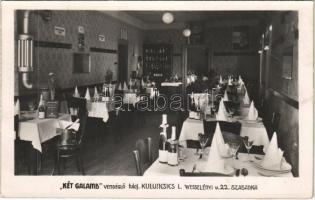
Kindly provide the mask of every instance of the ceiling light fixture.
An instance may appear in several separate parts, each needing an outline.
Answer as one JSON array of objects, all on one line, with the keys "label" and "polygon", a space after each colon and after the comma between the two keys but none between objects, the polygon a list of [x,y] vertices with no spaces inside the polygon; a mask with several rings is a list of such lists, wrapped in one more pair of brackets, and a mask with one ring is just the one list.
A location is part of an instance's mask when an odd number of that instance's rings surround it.
[{"label": "ceiling light fixture", "polygon": [[191,30],[189,28],[185,28],[183,31],[183,35],[186,37],[189,37],[191,34]]},{"label": "ceiling light fixture", "polygon": [[167,12],[163,14],[162,19],[164,23],[169,24],[173,22],[174,21],[174,17],[172,13],[168,12]]}]

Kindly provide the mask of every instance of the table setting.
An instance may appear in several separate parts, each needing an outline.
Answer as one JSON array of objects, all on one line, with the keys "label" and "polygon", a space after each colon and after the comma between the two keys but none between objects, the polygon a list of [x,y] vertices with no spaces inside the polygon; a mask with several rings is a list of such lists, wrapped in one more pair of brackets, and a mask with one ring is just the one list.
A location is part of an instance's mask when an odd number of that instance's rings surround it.
[{"label": "table setting", "polygon": [[[188,148],[181,146],[179,148],[178,165],[172,166],[160,163],[158,159],[148,168],[144,174],[144,176],[179,176],[180,169],[189,172],[196,173],[196,175],[204,173],[213,173],[224,176],[237,177],[241,176],[246,177],[246,176],[263,177],[293,177],[291,170],[291,164],[287,163],[283,155],[283,151],[278,148],[276,132],[274,135],[264,155],[258,154],[251,152],[251,148],[255,142],[247,137],[240,137],[234,140],[226,141],[223,136],[225,133],[221,131],[219,124],[215,131],[210,147],[206,147],[206,145],[209,141],[203,134],[199,135],[198,140],[200,143],[201,151],[197,151],[193,148]],[[241,145],[245,145],[247,152],[239,152]]]}]

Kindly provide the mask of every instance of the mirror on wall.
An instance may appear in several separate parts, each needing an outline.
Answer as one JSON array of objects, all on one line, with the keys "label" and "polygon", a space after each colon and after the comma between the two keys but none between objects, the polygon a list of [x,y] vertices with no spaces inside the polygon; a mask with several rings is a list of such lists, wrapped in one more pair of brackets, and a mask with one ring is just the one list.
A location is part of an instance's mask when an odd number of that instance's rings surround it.
[{"label": "mirror on wall", "polygon": [[90,71],[90,54],[86,53],[73,53],[73,73],[89,73]]}]

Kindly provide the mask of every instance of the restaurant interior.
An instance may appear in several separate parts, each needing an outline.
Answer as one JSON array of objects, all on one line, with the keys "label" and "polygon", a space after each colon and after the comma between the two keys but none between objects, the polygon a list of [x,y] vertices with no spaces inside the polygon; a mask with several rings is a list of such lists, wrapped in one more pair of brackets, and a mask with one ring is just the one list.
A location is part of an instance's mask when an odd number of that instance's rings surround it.
[{"label": "restaurant interior", "polygon": [[298,35],[298,11],[141,11],[136,10],[102,11],[80,10],[16,10],[15,15],[14,125],[15,134],[14,147],[15,175],[56,175],[152,176],[232,176],[299,177],[299,168]]}]

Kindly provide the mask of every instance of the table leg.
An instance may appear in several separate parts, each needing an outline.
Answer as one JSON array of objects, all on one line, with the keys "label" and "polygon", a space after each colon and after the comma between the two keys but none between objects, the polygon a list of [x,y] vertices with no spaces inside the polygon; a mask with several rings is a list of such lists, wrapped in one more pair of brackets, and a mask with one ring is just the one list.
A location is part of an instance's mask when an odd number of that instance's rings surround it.
[{"label": "table leg", "polygon": [[39,164],[40,158],[40,152],[38,150],[34,149],[33,148],[31,155],[32,153],[31,157],[32,161],[32,175],[38,175],[39,168],[40,168]]}]

